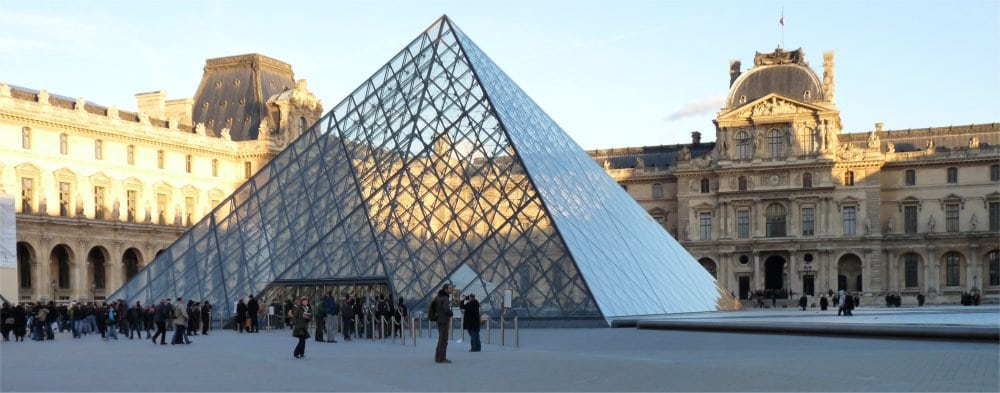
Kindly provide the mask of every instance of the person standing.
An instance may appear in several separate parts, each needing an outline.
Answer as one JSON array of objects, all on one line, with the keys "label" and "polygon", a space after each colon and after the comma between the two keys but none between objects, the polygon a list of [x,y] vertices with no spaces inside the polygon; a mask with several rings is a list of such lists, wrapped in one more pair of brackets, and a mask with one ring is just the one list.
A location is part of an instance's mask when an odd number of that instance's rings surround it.
[{"label": "person standing", "polygon": [[353,305],[351,301],[350,296],[345,294],[345,297],[340,306],[340,312],[342,325],[341,327],[344,341],[351,341],[351,332],[354,326],[353,315]]},{"label": "person standing", "polygon": [[408,310],[404,303],[404,300],[401,296],[398,300],[398,303],[395,309],[395,315],[396,323],[394,324],[396,331],[400,337],[403,337],[403,328],[404,324],[408,317]]},{"label": "person standing", "polygon": [[204,300],[200,310],[201,314],[201,322],[202,330],[201,335],[207,335],[210,327],[211,321],[211,313],[212,307],[208,300]]},{"label": "person standing", "polygon": [[236,310],[236,323],[238,327],[239,332],[243,334],[244,329],[248,327],[247,320],[247,305],[241,297],[237,303]]},{"label": "person standing", "polygon": [[307,296],[302,296],[299,303],[293,310],[291,317],[293,321],[293,336],[297,338],[298,342],[293,351],[293,357],[298,358],[304,357],[305,351],[305,341],[309,338],[308,327],[309,322],[312,317],[312,310]]},{"label": "person standing", "polygon": [[826,311],[828,307],[829,304],[827,299],[825,295],[822,295],[820,301],[820,306],[822,311]]},{"label": "person standing", "polygon": [[174,317],[173,322],[175,331],[173,336],[172,345],[177,344],[189,344],[192,342],[186,339],[186,326],[188,318],[186,309],[186,305],[183,301],[182,297],[178,297],[173,305]]},{"label": "person standing", "polygon": [[839,316],[845,311],[846,295],[845,291],[843,290],[839,290],[837,295],[838,307],[838,316]]},{"label": "person standing", "polygon": [[166,345],[165,341],[166,331],[166,324],[168,322],[171,306],[168,299],[162,299],[155,309],[154,318],[154,322],[156,326],[156,331],[151,340],[155,346],[158,336],[160,339],[160,345]]},{"label": "person standing", "polygon": [[[0,333],[2,331],[3,341],[9,341],[9,337],[10,333],[13,329],[14,323],[13,310],[9,303],[5,301],[0,309],[0,322],[2,322],[2,327],[0,327]],[[76,329],[74,331],[74,338],[78,337]]]},{"label": "person standing", "polygon": [[106,321],[105,323],[107,331],[107,334],[104,338],[105,342],[110,339],[118,340],[117,333],[117,325],[119,322],[120,317],[115,303],[113,303],[108,307]]},{"label": "person standing", "polygon": [[247,315],[250,320],[249,333],[259,333],[259,329],[257,317],[260,308],[259,303],[252,294],[251,294],[247,303]]},{"label": "person standing", "polygon": [[445,284],[443,288],[437,293],[437,297],[433,301],[433,307],[435,307],[436,320],[438,329],[438,341],[435,353],[435,363],[452,363],[446,357],[450,324],[453,314],[450,305],[450,295],[452,291],[452,284]]},{"label": "person standing", "polygon": [[470,352],[481,352],[481,344],[479,335],[480,331],[480,304],[476,299],[474,294],[469,294],[465,300],[463,301],[462,308],[464,312],[463,317],[463,328],[469,332],[470,338],[470,343],[471,347]]},{"label": "person standing", "polygon": [[323,303],[326,319],[326,342],[336,343],[335,336],[336,338],[336,328],[338,319],[339,307],[337,304],[331,291],[323,298]]},{"label": "person standing", "polygon": [[807,309],[808,300],[807,295],[803,294],[800,298],[798,302],[801,310],[804,311]]}]

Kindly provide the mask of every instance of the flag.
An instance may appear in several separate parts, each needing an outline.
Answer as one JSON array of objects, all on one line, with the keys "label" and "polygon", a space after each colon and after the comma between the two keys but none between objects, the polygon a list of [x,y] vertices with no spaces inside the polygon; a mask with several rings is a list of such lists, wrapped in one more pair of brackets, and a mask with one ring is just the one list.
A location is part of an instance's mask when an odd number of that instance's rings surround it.
[{"label": "flag", "polygon": [[781,23],[781,26],[785,26],[784,25],[783,14],[779,20],[780,25]]}]

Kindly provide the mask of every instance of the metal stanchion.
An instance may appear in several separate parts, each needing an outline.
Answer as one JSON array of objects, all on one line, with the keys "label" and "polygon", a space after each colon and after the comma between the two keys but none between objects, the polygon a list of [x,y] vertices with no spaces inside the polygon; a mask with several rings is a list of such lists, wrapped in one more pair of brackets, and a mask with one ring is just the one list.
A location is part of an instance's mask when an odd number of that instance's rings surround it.
[{"label": "metal stanchion", "polygon": [[360,330],[359,329],[359,320],[360,318],[355,317],[354,319],[353,317],[354,323],[354,328],[353,333],[354,331],[355,338],[360,338],[359,335]]},{"label": "metal stanchion", "polygon": [[449,324],[448,332],[449,332],[448,340],[452,340],[455,336],[454,331],[455,327],[453,321],[454,323],[454,319],[455,318],[451,317],[448,322]]},{"label": "metal stanchion", "polygon": [[382,342],[384,343],[385,341],[385,333],[386,333],[385,329],[385,325],[386,319],[385,321],[385,316],[381,316],[380,319],[380,337]]},{"label": "metal stanchion", "polygon": [[491,335],[492,337],[491,330],[491,318],[488,317],[486,321],[486,329],[487,335],[486,333],[487,344],[491,344]]},{"label": "metal stanchion", "polygon": [[504,319],[502,314],[501,314],[499,322],[500,345],[502,347],[504,346],[505,340],[505,334]]},{"label": "metal stanchion", "polygon": [[415,348],[416,346],[416,318],[411,318],[411,333],[412,341]]},{"label": "metal stanchion", "polygon": [[464,341],[464,331],[465,333],[464,326],[464,316],[460,317],[460,323],[461,329],[460,327],[461,333],[461,340]]},{"label": "metal stanchion", "polygon": [[515,344],[515,348],[519,348],[519,330],[518,317],[515,317],[514,320]]}]

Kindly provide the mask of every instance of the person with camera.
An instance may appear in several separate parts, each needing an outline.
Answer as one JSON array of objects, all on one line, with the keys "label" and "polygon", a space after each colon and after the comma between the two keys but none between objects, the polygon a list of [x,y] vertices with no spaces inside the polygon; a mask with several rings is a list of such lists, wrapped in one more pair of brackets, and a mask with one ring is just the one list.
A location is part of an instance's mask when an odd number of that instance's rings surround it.
[{"label": "person with camera", "polygon": [[480,304],[476,299],[474,294],[468,294],[463,300],[461,306],[463,310],[463,329],[469,331],[471,348],[469,352],[481,352],[481,344],[479,335],[480,331]]},{"label": "person with camera", "polygon": [[453,315],[451,308],[451,304],[450,295],[453,289],[452,284],[445,284],[432,301],[434,309],[432,317],[437,322],[438,332],[438,341],[435,353],[435,363],[453,363],[446,357],[450,325]]},{"label": "person with camera", "polygon": [[302,296],[299,303],[294,309],[290,311],[293,322],[293,336],[299,339],[293,353],[294,358],[300,358],[304,357],[306,340],[310,337],[308,330],[309,323],[312,317],[312,310],[307,296]]}]

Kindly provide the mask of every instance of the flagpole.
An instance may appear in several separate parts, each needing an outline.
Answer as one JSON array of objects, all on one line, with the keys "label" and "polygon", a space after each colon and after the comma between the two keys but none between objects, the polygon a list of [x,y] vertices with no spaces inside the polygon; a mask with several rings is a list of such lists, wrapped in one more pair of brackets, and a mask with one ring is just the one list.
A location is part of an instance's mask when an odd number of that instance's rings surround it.
[{"label": "flagpole", "polygon": [[783,7],[782,6],[780,22],[781,26],[781,42],[780,46],[783,50],[784,44],[784,40],[785,36],[784,31],[783,10]]}]

